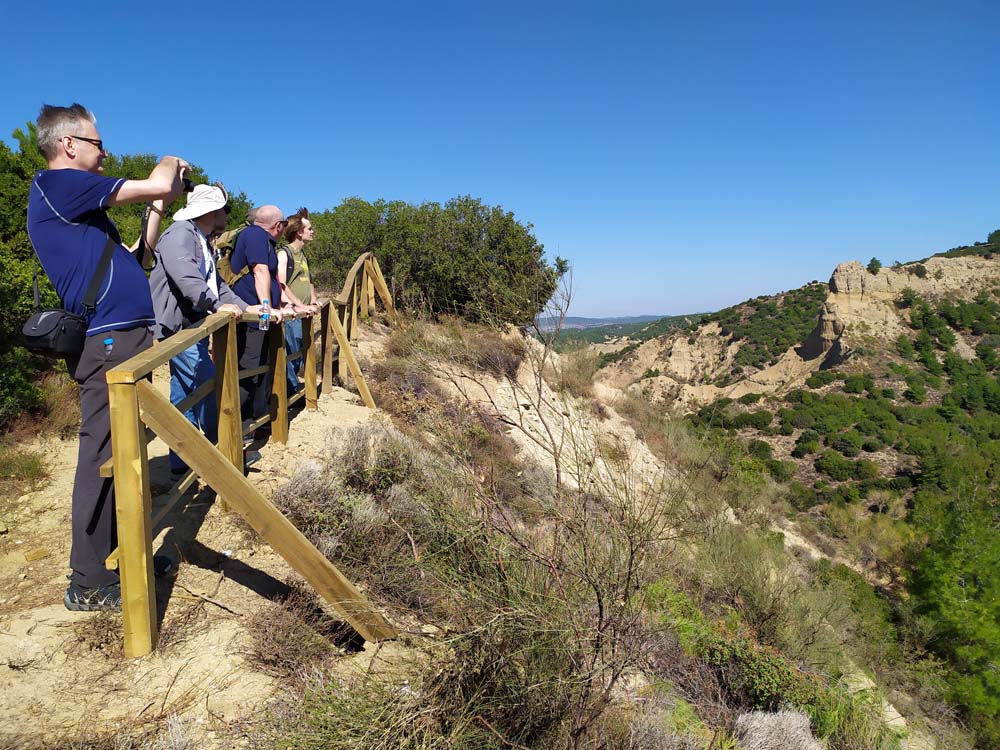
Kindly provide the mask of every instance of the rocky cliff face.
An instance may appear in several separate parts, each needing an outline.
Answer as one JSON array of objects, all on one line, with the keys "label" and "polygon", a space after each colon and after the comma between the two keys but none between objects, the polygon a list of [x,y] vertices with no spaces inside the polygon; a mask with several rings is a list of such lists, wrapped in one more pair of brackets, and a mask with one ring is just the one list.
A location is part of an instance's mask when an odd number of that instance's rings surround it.
[{"label": "rocky cliff face", "polygon": [[[691,332],[674,333],[642,343],[633,357],[599,372],[599,380],[615,386],[643,390],[651,397],[677,399],[683,406],[704,403],[726,395],[735,398],[750,392],[770,393],[799,386],[813,371],[845,362],[862,343],[889,347],[901,333],[909,333],[907,314],[895,305],[904,289],[909,288],[931,302],[952,298],[972,299],[980,290],[1000,288],[1000,258],[974,257],[932,258],[923,263],[927,273],[923,278],[915,273],[916,264],[879,270],[875,275],[855,260],[838,265],[830,280],[830,290],[815,328],[805,341],[784,353],[777,363],[729,386],[719,387],[708,383],[729,372],[741,345],[723,336],[717,323],[706,324]],[[955,351],[969,359],[975,355],[972,347],[959,336]],[[655,368],[661,372],[658,377],[641,377]]]},{"label": "rocky cliff face", "polygon": [[[909,330],[906,319],[895,305],[904,289],[911,288],[920,296],[932,301],[954,298],[969,299],[983,289],[994,288],[1000,284],[1000,258],[963,257],[959,258],[931,258],[923,264],[928,273],[922,278],[914,273],[915,265],[880,269],[877,274],[871,274],[857,261],[842,263],[835,270],[830,281],[830,295],[826,303],[825,317],[829,316],[831,325],[842,329],[836,338],[844,346],[850,346],[866,336],[890,341]],[[959,345],[960,354],[968,349]]]}]

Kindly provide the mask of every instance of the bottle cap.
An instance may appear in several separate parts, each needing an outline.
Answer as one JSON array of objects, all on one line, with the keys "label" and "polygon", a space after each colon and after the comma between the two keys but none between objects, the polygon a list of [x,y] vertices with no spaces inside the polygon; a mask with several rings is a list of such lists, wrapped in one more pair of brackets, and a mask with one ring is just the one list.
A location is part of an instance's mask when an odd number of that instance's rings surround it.
[{"label": "bottle cap", "polygon": [[103,344],[108,345],[113,344],[114,340],[110,337],[103,339]]}]

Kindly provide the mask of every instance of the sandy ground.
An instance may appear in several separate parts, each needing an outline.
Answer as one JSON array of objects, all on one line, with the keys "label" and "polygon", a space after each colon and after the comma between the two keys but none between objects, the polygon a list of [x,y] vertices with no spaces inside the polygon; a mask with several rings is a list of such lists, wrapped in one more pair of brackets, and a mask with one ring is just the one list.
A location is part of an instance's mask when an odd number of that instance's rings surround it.
[{"label": "sandy ground", "polygon": [[[177,579],[157,582],[158,607],[161,620],[161,644],[156,652],[140,659],[126,659],[120,655],[120,618],[66,611],[62,603],[68,570],[70,505],[77,441],[48,439],[32,446],[44,456],[51,478],[35,491],[16,498],[0,498],[0,553],[0,748],[64,747],[126,728],[162,724],[175,714],[198,748],[230,748],[245,744],[241,724],[260,716],[263,706],[279,692],[280,684],[248,666],[245,616],[266,605],[268,598],[283,590],[293,571],[236,516],[223,512],[209,488],[196,484],[155,531],[154,549],[181,561]],[[287,446],[269,442],[257,445],[263,459],[251,470],[250,479],[267,497],[304,463],[324,460],[331,433],[370,420],[374,413],[362,405],[356,395],[339,387],[321,397],[318,410],[294,412]],[[172,483],[166,458],[167,447],[158,439],[148,444],[154,507]],[[367,651],[345,655],[344,660],[364,670],[376,649],[369,645]],[[379,343],[367,341],[357,347],[370,356]],[[158,372],[155,383],[165,389],[166,374]],[[395,648],[390,645],[378,651],[383,659]]]}]

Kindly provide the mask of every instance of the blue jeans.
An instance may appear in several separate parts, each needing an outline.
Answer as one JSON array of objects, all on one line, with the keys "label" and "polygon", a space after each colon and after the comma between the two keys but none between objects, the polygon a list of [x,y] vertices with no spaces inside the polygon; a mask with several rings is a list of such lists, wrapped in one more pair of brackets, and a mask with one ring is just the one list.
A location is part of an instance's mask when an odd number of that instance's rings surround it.
[{"label": "blue jeans", "polygon": [[[302,319],[294,319],[285,323],[285,329],[286,352],[290,355],[302,350],[303,332]],[[303,359],[293,361],[288,359],[287,366],[288,393],[296,393],[300,388],[297,372],[302,368]]]},{"label": "blue jeans", "polygon": [[[215,377],[215,368],[209,353],[209,341],[205,339],[183,351],[170,360],[169,367],[171,375],[170,390],[170,402],[176,405],[208,380]],[[213,445],[217,443],[218,421],[216,398],[213,392],[183,414],[195,427],[200,429]],[[171,450],[169,454],[169,461],[171,469],[182,469],[187,468],[185,463]]]}]

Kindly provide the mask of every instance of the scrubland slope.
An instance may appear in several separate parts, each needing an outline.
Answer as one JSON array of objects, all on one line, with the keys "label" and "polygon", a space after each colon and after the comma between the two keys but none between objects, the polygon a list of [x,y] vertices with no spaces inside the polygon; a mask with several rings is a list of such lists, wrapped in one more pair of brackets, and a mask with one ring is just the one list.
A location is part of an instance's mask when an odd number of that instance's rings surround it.
[{"label": "scrubland slope", "polygon": [[[871,634],[857,581],[823,560],[800,559],[786,551],[770,519],[781,489],[728,445],[703,440],[654,405],[591,379],[587,363],[513,331],[499,332],[455,322],[414,322],[391,334],[378,324],[362,327],[361,355],[379,410],[368,413],[342,389],[293,421],[289,447],[267,445],[256,483],[400,628],[399,640],[358,650],[333,617],[238,520],[219,511],[206,491],[190,496],[195,522],[173,519],[165,537],[182,559],[181,573],[166,603],[161,648],[145,660],[125,661],[116,652],[118,619],[68,613],[58,607],[66,540],[57,531],[66,513],[64,480],[29,493],[10,512],[15,536],[30,547],[44,541],[52,552],[3,606],[4,716],[30,712],[31,723],[7,721],[0,729],[10,745],[26,747],[485,747],[751,748],[805,746],[816,736],[830,748],[894,748],[935,733],[959,738],[945,716],[904,705],[908,725],[884,712],[893,684],[855,676],[871,669]],[[7,536],[0,541],[0,571],[11,588],[25,567],[23,555]],[[68,467],[73,441],[42,447]]]}]

